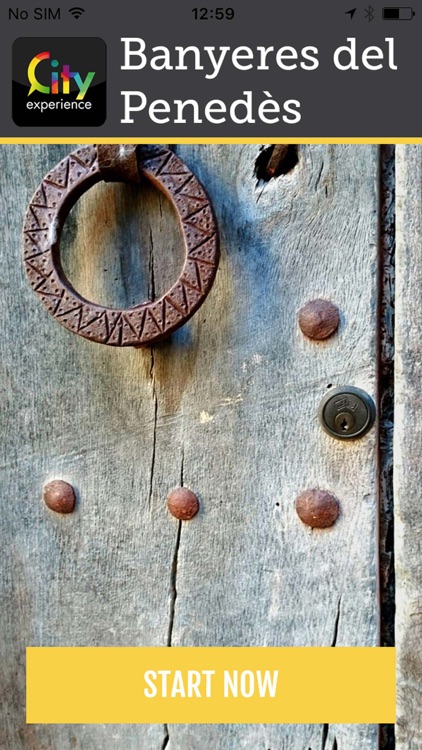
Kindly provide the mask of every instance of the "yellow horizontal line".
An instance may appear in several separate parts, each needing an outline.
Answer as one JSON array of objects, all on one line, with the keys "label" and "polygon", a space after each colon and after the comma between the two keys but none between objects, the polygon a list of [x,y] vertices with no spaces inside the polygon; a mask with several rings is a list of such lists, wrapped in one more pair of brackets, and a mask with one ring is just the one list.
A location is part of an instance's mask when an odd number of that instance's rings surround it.
[{"label": "yellow horizontal line", "polygon": [[215,138],[196,137],[186,138],[179,137],[175,138],[159,138],[155,137],[133,138],[100,138],[87,138],[82,136],[78,138],[70,137],[42,137],[34,138],[20,137],[0,138],[0,144],[111,144],[116,143],[163,144],[300,144],[411,144],[422,144],[422,137],[417,138],[397,137],[350,137],[334,138],[336,137],[319,138],[303,137],[297,138],[293,137],[287,138],[266,137],[258,138],[237,137]]}]

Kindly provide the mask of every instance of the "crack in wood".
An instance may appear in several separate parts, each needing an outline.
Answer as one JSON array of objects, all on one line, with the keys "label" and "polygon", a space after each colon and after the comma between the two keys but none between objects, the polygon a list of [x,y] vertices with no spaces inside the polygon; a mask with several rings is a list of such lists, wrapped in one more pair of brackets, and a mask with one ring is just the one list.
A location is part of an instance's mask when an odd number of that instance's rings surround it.
[{"label": "crack in wood", "polygon": [[151,346],[151,356],[150,377],[152,381],[152,394],[154,413],[153,433],[152,448],[152,452],[150,468],[149,498],[149,508],[151,509],[152,504],[153,484],[155,468],[157,433],[158,407],[158,400],[155,376],[155,361],[154,348]]},{"label": "crack in wood", "polygon": [[154,254],[153,256],[154,246],[152,228],[150,228],[150,244],[149,267],[149,285],[148,296],[150,300],[155,301],[155,283],[154,260]]},{"label": "crack in wood", "polygon": [[180,481],[180,486],[183,487],[184,485],[184,446],[182,446],[181,459]]},{"label": "crack in wood", "polygon": [[[177,531],[175,548],[173,557],[170,581],[170,605],[169,624],[167,640],[167,646],[172,647],[172,640],[174,625],[176,601],[178,596],[177,585],[178,560],[182,528],[182,523],[179,519]],[[180,486],[184,487],[184,447],[182,445],[180,475]]]},{"label": "crack in wood", "polygon": [[[150,349],[151,356],[150,377],[152,381],[152,394],[154,413],[152,452],[150,468],[149,504],[151,510],[152,503],[153,485],[155,466],[157,435],[158,401],[155,376],[155,356],[153,345]],[[152,228],[150,228],[150,246],[149,269],[149,298],[155,301],[155,283],[154,260],[154,246]],[[146,312],[143,319],[142,327],[144,327],[146,318]]]},{"label": "crack in wood", "polygon": [[177,580],[178,560],[182,527],[182,521],[178,521],[175,547],[172,564],[170,582],[170,611],[168,632],[167,641],[167,646],[172,647],[172,641],[174,625],[176,603],[178,594],[177,589]]},{"label": "crack in wood", "polygon": [[161,750],[165,750],[167,747],[170,739],[169,736],[169,732],[168,725],[166,724],[164,724],[164,729],[165,735],[161,746]]},{"label": "crack in wood", "polygon": [[322,160],[320,169],[315,183],[315,191],[317,191],[323,173],[324,167],[324,160]]},{"label": "crack in wood", "polygon": [[340,595],[338,602],[337,612],[334,627],[334,632],[331,647],[335,647],[337,643],[338,634],[340,618],[341,616],[341,609],[342,595]]}]

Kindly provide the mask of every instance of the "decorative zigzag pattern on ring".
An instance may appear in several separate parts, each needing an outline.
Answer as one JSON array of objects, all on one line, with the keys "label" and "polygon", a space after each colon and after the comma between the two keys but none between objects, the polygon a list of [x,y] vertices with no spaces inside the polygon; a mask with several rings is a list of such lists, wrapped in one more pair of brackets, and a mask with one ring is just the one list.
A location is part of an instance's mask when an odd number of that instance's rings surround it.
[{"label": "decorative zigzag pattern on ring", "polygon": [[71,154],[51,170],[43,180],[29,204],[24,223],[24,263],[32,288],[49,311],[68,330],[99,343],[115,346],[136,346],[149,345],[169,335],[187,321],[203,302],[213,283],[219,260],[218,231],[209,199],[197,178],[175,154],[167,149],[156,147],[142,147],[139,151],[138,161],[140,171],[168,196],[176,208],[184,236],[186,256],[181,275],[171,289],[160,299],[146,302],[125,310],[115,310],[92,303],[78,295],[60,270],[59,243],[60,232],[67,214],[66,207],[73,205],[75,192],[78,197],[90,187],[101,179],[95,146],[85,146]]}]

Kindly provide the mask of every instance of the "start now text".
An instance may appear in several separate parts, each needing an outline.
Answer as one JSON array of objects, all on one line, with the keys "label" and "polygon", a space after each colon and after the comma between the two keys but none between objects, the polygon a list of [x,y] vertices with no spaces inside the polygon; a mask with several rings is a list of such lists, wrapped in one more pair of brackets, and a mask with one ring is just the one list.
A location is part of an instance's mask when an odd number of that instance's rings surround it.
[{"label": "start now text", "polygon": [[[149,670],[144,673],[144,681],[147,686],[143,690],[145,698],[211,698],[213,694],[214,681],[216,670]],[[254,697],[265,698],[276,698],[278,675],[278,670],[241,670],[224,670],[222,684],[223,697],[228,698],[250,698]]]}]

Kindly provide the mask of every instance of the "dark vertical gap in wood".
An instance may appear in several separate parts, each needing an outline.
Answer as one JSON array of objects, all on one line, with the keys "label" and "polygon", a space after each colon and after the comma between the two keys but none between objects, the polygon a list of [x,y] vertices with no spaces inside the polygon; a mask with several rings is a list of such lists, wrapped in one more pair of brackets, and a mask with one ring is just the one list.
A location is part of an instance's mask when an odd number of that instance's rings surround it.
[{"label": "dark vertical gap in wood", "polygon": [[155,361],[154,346],[150,348],[151,355],[150,376],[152,383],[152,394],[154,414],[154,419],[153,440],[150,470],[149,493],[149,508],[151,511],[152,501],[154,481],[155,464],[156,456],[157,431],[158,413],[158,401],[156,384],[155,373]]},{"label": "dark vertical gap in wood", "polygon": [[336,618],[334,628],[334,632],[331,644],[331,647],[336,647],[338,635],[339,626],[341,613],[341,609],[342,595],[340,595],[338,602]]},{"label": "dark vertical gap in wood", "polygon": [[[154,421],[153,444],[150,473],[149,504],[150,510],[152,506],[152,500],[154,477],[156,452],[157,432],[158,406],[158,401],[155,374],[155,354],[154,347],[151,345],[150,350],[151,357],[150,376],[152,383],[152,394],[154,410]],[[155,300],[155,280],[154,257],[154,246],[152,228],[150,228],[150,246],[149,269],[149,277],[148,296],[150,300]]]},{"label": "dark vertical gap in wood", "polygon": [[154,256],[154,246],[152,228],[150,228],[150,245],[149,268],[149,281],[148,296],[149,300],[154,301],[156,297],[155,282]]},{"label": "dark vertical gap in wood", "polygon": [[322,730],[321,750],[326,750],[327,742],[328,738],[329,728],[330,725],[328,723],[323,725]]},{"label": "dark vertical gap in wood", "polygon": [[169,734],[168,725],[166,724],[164,724],[164,730],[165,734],[161,748],[161,750],[165,750],[165,748],[167,748],[169,741]]},{"label": "dark vertical gap in wood", "polygon": [[172,640],[174,624],[176,602],[178,593],[177,590],[177,578],[178,560],[182,528],[182,522],[180,519],[178,522],[175,547],[172,564],[170,584],[170,612],[167,642],[168,647],[172,647]]},{"label": "dark vertical gap in wood", "polygon": [[[381,187],[380,192],[380,277],[379,358],[379,423],[380,429],[379,478],[380,518],[379,528],[380,558],[380,599],[381,613],[380,646],[394,646],[395,640],[394,620],[395,616],[394,534],[393,473],[394,386],[394,298],[395,276],[395,147],[391,145],[381,145],[380,150],[381,165],[380,170]],[[380,750],[393,750],[395,746],[394,725],[380,725]]]}]

